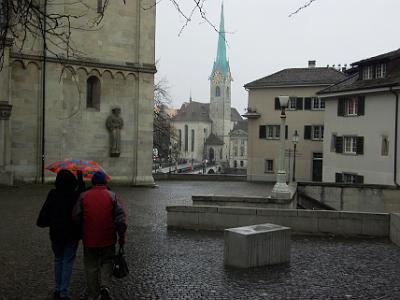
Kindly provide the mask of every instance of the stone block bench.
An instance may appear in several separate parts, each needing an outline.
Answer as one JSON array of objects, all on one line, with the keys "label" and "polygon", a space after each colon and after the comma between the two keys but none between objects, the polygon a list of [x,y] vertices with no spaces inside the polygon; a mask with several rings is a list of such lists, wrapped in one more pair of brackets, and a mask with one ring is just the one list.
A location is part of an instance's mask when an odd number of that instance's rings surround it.
[{"label": "stone block bench", "polygon": [[225,265],[243,268],[255,267],[290,262],[291,238],[291,228],[268,223],[264,224],[226,229],[224,232],[225,243],[224,260]]}]

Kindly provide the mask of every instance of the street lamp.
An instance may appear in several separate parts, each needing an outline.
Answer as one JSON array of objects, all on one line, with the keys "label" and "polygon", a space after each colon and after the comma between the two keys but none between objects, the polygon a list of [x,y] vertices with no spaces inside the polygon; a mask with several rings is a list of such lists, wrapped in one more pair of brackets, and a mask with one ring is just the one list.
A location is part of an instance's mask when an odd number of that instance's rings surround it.
[{"label": "street lamp", "polygon": [[292,181],[295,182],[295,177],[296,161],[296,148],[297,144],[299,141],[299,136],[297,131],[296,129],[293,135],[292,140],[294,147],[294,151],[293,168],[293,172]]},{"label": "street lamp", "polygon": [[279,100],[281,109],[281,113],[280,118],[281,118],[280,133],[279,155],[278,162],[278,169],[276,175],[276,182],[272,190],[272,197],[276,199],[290,199],[291,194],[288,186],[286,183],[286,172],[284,166],[285,137],[285,125],[286,117],[285,110],[288,105],[289,96],[279,96]]}]

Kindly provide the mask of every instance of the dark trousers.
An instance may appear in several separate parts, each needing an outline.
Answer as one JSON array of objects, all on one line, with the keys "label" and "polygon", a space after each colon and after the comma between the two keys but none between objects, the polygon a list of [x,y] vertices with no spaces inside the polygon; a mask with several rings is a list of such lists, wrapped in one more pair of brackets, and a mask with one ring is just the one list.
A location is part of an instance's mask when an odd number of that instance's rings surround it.
[{"label": "dark trousers", "polygon": [[78,247],[78,242],[72,242],[64,244],[60,243],[56,243],[52,242],[52,247],[54,254],[54,262],[55,284],[55,292],[60,293],[60,297],[67,297],[69,292],[69,286],[71,278],[74,261],[76,256],[76,252]]},{"label": "dark trousers", "polygon": [[93,299],[98,299],[100,295],[100,291],[102,287],[108,287],[111,282],[112,271],[113,265],[113,258],[115,254],[115,245],[110,246],[97,248],[90,248],[84,247],[84,263],[87,282],[89,296]]}]

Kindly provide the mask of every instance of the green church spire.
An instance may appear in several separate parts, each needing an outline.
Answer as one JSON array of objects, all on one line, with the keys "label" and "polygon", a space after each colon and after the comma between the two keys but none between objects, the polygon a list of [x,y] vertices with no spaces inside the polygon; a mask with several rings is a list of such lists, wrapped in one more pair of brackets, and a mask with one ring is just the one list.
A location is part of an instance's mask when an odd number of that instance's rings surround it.
[{"label": "green church spire", "polygon": [[229,62],[227,58],[226,49],[226,40],[225,36],[224,19],[224,11],[223,2],[221,5],[221,15],[219,31],[219,33],[217,55],[213,68],[213,72],[218,71],[222,73],[225,77],[229,72]]}]

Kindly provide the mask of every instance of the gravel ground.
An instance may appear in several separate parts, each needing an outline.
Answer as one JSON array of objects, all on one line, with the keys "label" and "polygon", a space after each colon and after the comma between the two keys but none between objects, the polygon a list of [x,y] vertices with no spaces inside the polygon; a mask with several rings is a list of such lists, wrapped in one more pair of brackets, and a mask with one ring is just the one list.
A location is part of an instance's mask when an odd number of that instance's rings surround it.
[{"label": "gravel ground", "polygon": [[[164,181],[155,189],[122,187],[114,187],[124,201],[129,221],[129,228],[126,251],[131,273],[126,279],[115,281],[112,289],[113,299],[335,299],[400,299],[400,249],[385,239],[348,239],[333,237],[323,237],[297,236],[293,238],[290,264],[244,270],[224,267],[223,262],[223,236],[222,232],[186,231],[167,230],[165,206],[171,205],[191,204],[191,194],[228,194],[265,195],[270,191],[268,186],[243,182],[190,182]],[[31,299],[50,299],[53,286],[52,256],[47,230],[35,227],[36,216],[51,186],[27,185],[14,188],[0,187],[0,196],[0,299],[14,300]],[[81,246],[74,269],[71,291],[72,299],[84,299],[85,280],[83,272]]]}]

